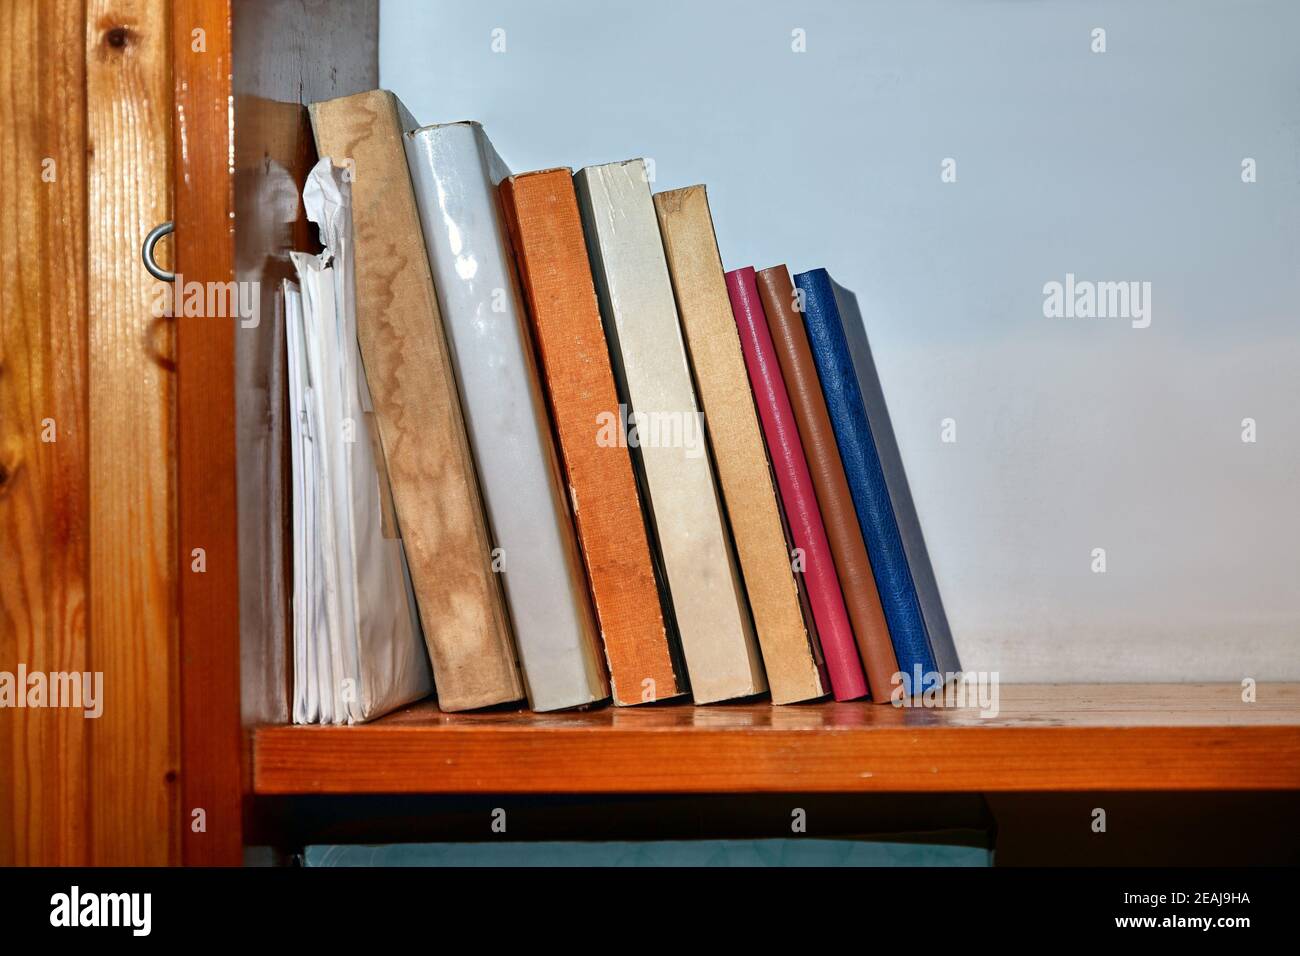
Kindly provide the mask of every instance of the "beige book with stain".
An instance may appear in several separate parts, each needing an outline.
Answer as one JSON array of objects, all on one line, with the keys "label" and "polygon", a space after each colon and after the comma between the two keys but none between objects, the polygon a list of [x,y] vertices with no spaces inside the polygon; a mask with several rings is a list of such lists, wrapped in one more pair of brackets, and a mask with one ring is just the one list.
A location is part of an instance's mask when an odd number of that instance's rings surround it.
[{"label": "beige book with stain", "polygon": [[525,696],[499,579],[492,566],[492,547],[404,150],[403,133],[416,125],[392,93],[377,90],[311,105],[310,112],[318,153],[350,171],[356,241],[356,310],[358,337],[425,640],[430,655],[440,708],[447,711],[467,710],[517,700]]}]

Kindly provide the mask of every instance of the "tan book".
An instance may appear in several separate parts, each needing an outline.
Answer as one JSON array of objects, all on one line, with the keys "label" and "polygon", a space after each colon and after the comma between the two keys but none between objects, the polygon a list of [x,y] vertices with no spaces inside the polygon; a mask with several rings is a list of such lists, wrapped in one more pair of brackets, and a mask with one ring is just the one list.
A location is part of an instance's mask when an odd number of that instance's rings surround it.
[{"label": "tan book", "polygon": [[652,533],[661,554],[693,694],[700,703],[756,694],[767,689],[749,610],[716,485],[678,319],[672,285],[642,159],[583,168],[574,178],[597,290],[619,391],[633,423],[628,440],[652,513]]},{"label": "tan book", "polygon": [[654,201],[681,319],[717,465],[718,474],[774,702],[789,703],[821,697],[830,690],[820,667],[815,637],[806,626],[777,497],[726,285],[704,185],[655,194]]},{"label": "tan book", "polygon": [[492,568],[492,548],[404,151],[403,129],[416,125],[389,91],[373,91],[312,105],[310,111],[318,152],[350,170],[356,249],[356,310],[358,337],[427,648],[430,655],[440,708],[450,712],[520,700],[524,695],[500,583]]}]

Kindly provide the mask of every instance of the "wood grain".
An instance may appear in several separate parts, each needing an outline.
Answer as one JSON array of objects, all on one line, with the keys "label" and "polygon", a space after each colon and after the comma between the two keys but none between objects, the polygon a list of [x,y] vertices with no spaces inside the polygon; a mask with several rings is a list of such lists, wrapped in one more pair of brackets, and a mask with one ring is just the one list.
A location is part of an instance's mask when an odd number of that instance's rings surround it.
[{"label": "wood grain", "polygon": [[[239,626],[233,382],[234,348],[232,323],[197,319],[176,324],[178,427],[177,443],[179,608],[181,617],[182,860],[189,864],[237,864],[242,857],[239,743]],[[233,280],[233,183],[227,167],[233,149],[229,107],[231,60],[229,6],[217,0],[175,0],[173,7],[176,266],[188,282]],[[206,567],[200,574],[192,563],[196,548],[202,548]],[[204,49],[196,52],[194,37],[202,36]],[[194,811],[203,811],[201,829]]]},{"label": "wood grain", "polygon": [[91,862],[101,865],[163,865],[179,861],[177,784],[178,740],[173,438],[175,421],[171,323],[164,310],[171,289],[148,276],[139,258],[143,238],[154,225],[170,219],[170,44],[167,0],[90,0],[86,21],[89,373],[91,547],[89,599],[93,670],[104,672],[104,714],[91,725]]},{"label": "wood grain", "polygon": [[998,716],[983,719],[976,709],[904,709],[861,702],[775,707],[765,703],[712,706],[670,706],[544,715],[520,712],[448,716],[429,704],[417,705],[370,725],[350,727],[262,727],[252,735],[253,786],[258,794],[322,793],[627,792],[702,792],[1224,790],[1300,789],[1300,684],[1260,685],[1257,703],[1243,703],[1237,685],[1003,685]]},{"label": "wood grain", "polygon": [[[177,268],[189,281],[247,283],[259,307],[255,325],[217,317],[185,319],[177,323],[178,429],[177,459],[180,602],[183,860],[188,864],[237,864],[242,859],[242,723],[287,716],[288,558],[284,543],[288,519],[283,334],[275,290],[289,271],[289,248],[313,249],[314,239],[302,215],[299,191],[314,157],[303,103],[359,91],[377,84],[377,0],[344,3],[319,0],[172,0]],[[206,571],[191,571],[195,548],[204,548]],[[196,809],[204,811],[205,828],[194,825]]]},{"label": "wood grain", "polygon": [[[82,671],[88,666],[86,604],[89,521],[86,386],[86,293],[85,60],[80,56],[85,20],[82,0],[11,0],[0,5],[0,643],[0,670],[15,672],[19,662],[39,671]],[[78,710],[0,710],[0,865],[82,865],[88,862],[86,801],[88,722]],[[55,441],[41,441],[46,419],[53,423]]]}]

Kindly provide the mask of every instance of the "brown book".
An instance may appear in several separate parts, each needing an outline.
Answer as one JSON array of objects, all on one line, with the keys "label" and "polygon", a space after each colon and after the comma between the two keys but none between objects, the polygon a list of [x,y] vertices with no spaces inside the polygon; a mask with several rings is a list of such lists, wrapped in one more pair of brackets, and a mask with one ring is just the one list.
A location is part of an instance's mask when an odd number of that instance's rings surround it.
[{"label": "brown book", "polygon": [[571,170],[553,169],[511,176],[501,182],[500,193],[528,307],[587,574],[610,671],[615,704],[629,705],[671,698],[684,693],[684,667],[673,651],[660,601],[660,590],[629,452],[621,437],[619,399],[594,287]]},{"label": "brown book", "polygon": [[655,206],[681,320],[717,466],[717,470],[772,695],[775,703],[790,703],[819,697],[831,690],[823,672],[815,636],[806,625],[777,496],[728,293],[704,186],[693,186],[654,195]]},{"label": "brown book", "polygon": [[757,272],[758,289],[794,414],[854,635],[865,670],[872,700],[879,703],[890,701],[892,677],[899,670],[860,527],[801,316],[795,307],[793,285],[786,266],[781,265]]},{"label": "brown book", "polygon": [[450,712],[519,700],[524,694],[500,583],[492,567],[492,550],[402,141],[405,112],[391,92],[373,91],[312,105],[311,116],[318,152],[351,169],[356,261],[356,313],[358,338],[381,440],[440,707]]}]

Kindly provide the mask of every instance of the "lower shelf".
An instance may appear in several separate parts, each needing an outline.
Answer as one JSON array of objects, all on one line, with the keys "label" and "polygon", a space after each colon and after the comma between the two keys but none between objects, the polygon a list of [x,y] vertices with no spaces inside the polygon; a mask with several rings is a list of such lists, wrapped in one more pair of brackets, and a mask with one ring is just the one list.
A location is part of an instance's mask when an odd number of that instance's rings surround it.
[{"label": "lower shelf", "polygon": [[256,794],[430,793],[603,793],[937,791],[1238,790],[1300,789],[1300,684],[1263,684],[1249,704],[1236,684],[1131,684],[1123,685],[1002,685],[996,716],[983,717],[978,708],[904,708],[866,703],[670,705],[549,714],[515,711],[446,715],[431,702],[420,703],[369,724],[349,727],[261,726],[250,734],[253,789]]}]

